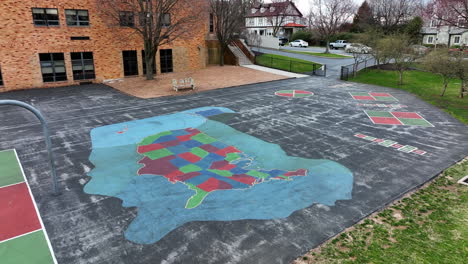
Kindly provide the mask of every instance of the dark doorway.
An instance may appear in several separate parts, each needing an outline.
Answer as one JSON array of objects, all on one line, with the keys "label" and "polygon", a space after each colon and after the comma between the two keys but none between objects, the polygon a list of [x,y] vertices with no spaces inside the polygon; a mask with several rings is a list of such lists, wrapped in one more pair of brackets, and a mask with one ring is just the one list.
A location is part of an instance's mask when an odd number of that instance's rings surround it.
[{"label": "dark doorway", "polygon": [[163,49],[161,50],[160,51],[160,61],[161,73],[166,73],[173,72],[173,66],[172,53],[172,49]]},{"label": "dark doorway", "polygon": [[137,51],[133,51],[122,51],[123,60],[124,68],[124,76],[127,76],[138,75],[138,68]]},{"label": "dark doorway", "polygon": [[[141,53],[142,54],[142,58],[143,70],[143,74],[146,74],[146,67],[145,52],[143,49]],[[153,59],[152,67],[153,71],[153,74],[156,74],[156,68],[155,59]]]}]

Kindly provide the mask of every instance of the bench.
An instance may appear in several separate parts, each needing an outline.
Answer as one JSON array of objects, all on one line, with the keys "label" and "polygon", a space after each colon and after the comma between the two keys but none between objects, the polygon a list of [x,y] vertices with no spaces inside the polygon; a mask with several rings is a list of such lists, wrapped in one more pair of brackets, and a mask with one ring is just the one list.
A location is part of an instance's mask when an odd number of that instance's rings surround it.
[{"label": "bench", "polygon": [[193,79],[194,78],[189,77],[189,78],[182,79],[176,80],[178,79],[172,79],[172,82],[173,90],[177,91],[186,89],[190,89],[194,90],[195,88],[195,83]]}]

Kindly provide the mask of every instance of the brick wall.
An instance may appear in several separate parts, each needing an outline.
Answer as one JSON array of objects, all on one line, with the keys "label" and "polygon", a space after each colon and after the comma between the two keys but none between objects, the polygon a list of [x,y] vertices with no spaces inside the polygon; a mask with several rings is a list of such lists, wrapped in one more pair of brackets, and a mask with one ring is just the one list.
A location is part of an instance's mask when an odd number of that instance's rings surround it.
[{"label": "brick wall", "polygon": [[[73,79],[70,52],[78,52],[89,51],[93,53],[96,78],[93,82],[101,82],[108,79],[123,78],[122,50],[137,50],[139,69],[139,75],[143,75],[141,52],[143,45],[140,35],[134,33],[133,29],[111,25],[98,10],[96,0],[0,0],[0,33],[0,66],[3,78],[4,86],[0,87],[0,91],[40,87],[60,86],[78,84]],[[208,35],[208,25],[209,21],[208,8],[203,8],[207,4],[207,0],[193,0],[191,6],[178,7],[177,12],[190,12],[194,8],[202,7],[203,11],[198,23],[192,26],[189,34],[177,39],[168,45],[161,46],[160,49],[173,49],[174,72],[205,68],[208,61],[207,56],[206,39]],[[64,53],[67,76],[67,81],[43,83],[39,57],[38,53]],[[60,26],[34,26],[32,15],[32,7],[43,8],[57,8],[59,12]],[[90,27],[74,27],[66,25],[65,14],[65,9],[84,9],[88,10],[90,21]],[[70,36],[88,36],[91,40],[70,40]],[[156,55],[156,67],[160,74],[159,54]],[[136,16],[134,23],[138,23]]]}]

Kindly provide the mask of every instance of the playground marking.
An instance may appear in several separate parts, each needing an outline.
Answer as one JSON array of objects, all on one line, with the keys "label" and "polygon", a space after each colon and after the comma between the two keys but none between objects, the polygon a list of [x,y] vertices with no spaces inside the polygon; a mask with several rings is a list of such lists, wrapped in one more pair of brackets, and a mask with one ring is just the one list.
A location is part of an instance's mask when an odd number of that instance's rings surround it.
[{"label": "playground marking", "polygon": [[389,93],[371,92],[349,92],[353,99],[358,100],[364,100],[383,101],[399,101]]},{"label": "playground marking", "polygon": [[374,124],[393,125],[419,126],[426,127],[435,127],[433,125],[417,113],[413,112],[379,111],[364,111],[368,117]]},{"label": "playground marking", "polygon": [[280,96],[286,97],[299,98],[312,96],[315,94],[312,92],[301,90],[281,90],[275,92],[275,95]]},{"label": "playground marking", "polygon": [[[6,196],[1,199],[4,204],[0,201],[0,205],[5,206],[1,209],[3,219],[0,223],[0,251],[2,254],[0,258],[6,261],[1,263],[24,263],[26,257],[28,262],[33,259],[39,263],[57,263],[48,235],[40,215],[37,205],[26,177],[22,166],[15,149],[6,150],[0,151],[0,167],[4,174],[0,175],[0,196]],[[11,156],[10,154],[4,152],[11,152]],[[10,196],[10,199],[5,198]],[[7,213],[14,213],[9,215]],[[30,210],[24,210],[25,208]]]},{"label": "playground marking", "polygon": [[427,152],[417,148],[413,146],[400,144],[397,142],[392,140],[375,138],[361,133],[357,134],[353,136],[356,137],[372,142],[376,143],[379,145],[386,147],[390,147],[402,152],[407,153],[411,153],[421,155],[425,155]]},{"label": "playground marking", "polygon": [[368,104],[358,103],[356,104],[357,106],[372,107],[391,108],[395,108],[397,109],[407,107],[407,105],[397,104]]}]

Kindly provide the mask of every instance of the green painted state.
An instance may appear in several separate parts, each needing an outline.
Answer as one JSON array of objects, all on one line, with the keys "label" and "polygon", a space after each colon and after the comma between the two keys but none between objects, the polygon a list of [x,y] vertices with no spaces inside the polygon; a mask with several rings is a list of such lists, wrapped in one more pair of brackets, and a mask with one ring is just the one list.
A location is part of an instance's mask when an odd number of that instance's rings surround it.
[{"label": "green painted state", "polygon": [[43,231],[41,230],[33,233],[0,243],[0,257],[1,255],[0,263],[5,264],[21,264],[25,263],[44,264],[49,264],[54,263]]},{"label": "green painted state", "polygon": [[236,153],[228,153],[226,156],[225,160],[229,162],[236,160],[240,158],[240,155]]},{"label": "green painted state", "polygon": [[195,194],[189,198],[189,199],[186,204],[186,208],[189,209],[191,209],[197,207],[204,199],[209,193],[199,188],[192,184],[185,182],[185,183],[189,188],[191,190],[195,191]]},{"label": "green painted state", "polygon": [[5,151],[0,151],[0,187],[1,187],[18,183],[23,182],[24,180],[21,169],[16,157],[14,150],[9,150]]},{"label": "green painted state", "polygon": [[198,147],[196,147],[191,149],[191,153],[199,157],[203,158],[209,154],[210,153]]},{"label": "green painted state", "polygon": [[390,112],[384,111],[366,111],[367,114],[371,117],[394,117]]},{"label": "green painted state", "polygon": [[161,137],[166,135],[170,135],[173,133],[169,131],[165,131],[165,132],[158,133],[158,134],[147,137],[141,142],[140,141],[139,145],[147,145],[151,144],[156,140]]},{"label": "green painted state", "polygon": [[252,170],[246,173],[246,174],[254,177],[261,178],[265,178],[269,176],[268,174],[260,172],[255,170]]},{"label": "green painted state", "polygon": [[311,94],[297,94],[297,93],[293,96],[298,98],[305,97],[309,97],[313,95]]},{"label": "green painted state", "polygon": [[212,172],[221,176],[228,177],[232,176],[233,175],[230,171],[224,170],[210,169],[206,170]]},{"label": "green painted state", "polygon": [[373,96],[376,100],[381,101],[399,101],[396,98],[387,96]]},{"label": "green painted state", "polygon": [[193,164],[188,164],[190,165],[187,165],[179,169],[181,171],[186,174],[192,172],[200,171],[203,169]]},{"label": "green painted state", "polygon": [[412,151],[417,149],[418,148],[411,146],[407,145],[397,150],[408,153]]},{"label": "green painted state", "polygon": [[376,139],[375,137],[367,136],[362,139],[364,139],[370,141],[372,141]]},{"label": "green painted state", "polygon": [[161,158],[172,155],[174,154],[167,149],[165,148],[163,149],[161,149],[152,151],[145,153],[145,156],[147,156],[151,159],[153,160]]},{"label": "green painted state", "polygon": [[397,118],[405,125],[423,126],[426,127],[432,127],[432,124],[427,121],[423,119],[419,119],[401,118]]},{"label": "green painted state", "polygon": [[201,133],[192,137],[191,139],[198,141],[205,144],[209,144],[217,141],[217,140],[213,138],[206,135],[206,134]]}]

